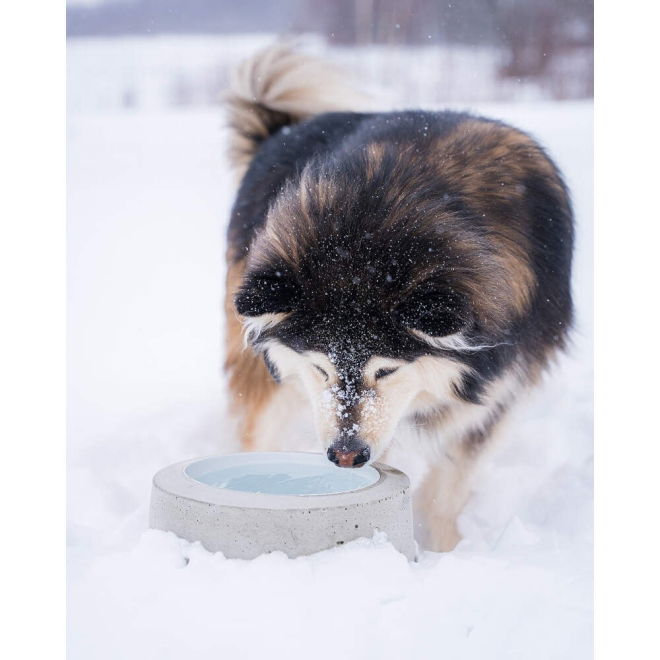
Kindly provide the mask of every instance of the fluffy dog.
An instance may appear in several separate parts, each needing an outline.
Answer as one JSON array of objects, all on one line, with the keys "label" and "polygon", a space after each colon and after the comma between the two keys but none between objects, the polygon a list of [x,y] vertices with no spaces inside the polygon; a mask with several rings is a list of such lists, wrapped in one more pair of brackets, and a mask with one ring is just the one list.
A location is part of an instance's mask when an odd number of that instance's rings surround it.
[{"label": "fluffy dog", "polygon": [[303,395],[312,411],[319,444],[333,463],[351,469],[382,457],[394,441],[400,452],[423,453],[429,466],[418,496],[427,509],[431,548],[451,550],[459,539],[455,520],[465,504],[475,466],[520,392],[536,383],[553,356],[564,347],[572,316],[570,279],[574,224],[568,192],[555,165],[532,137],[500,122],[457,112],[352,112],[357,95],[322,63],[277,46],[259,54],[238,68],[229,100],[232,162],[241,180],[228,230],[227,321],[227,367],[232,401],[244,449],[287,449],[287,440],[270,421],[278,410],[295,411]]}]

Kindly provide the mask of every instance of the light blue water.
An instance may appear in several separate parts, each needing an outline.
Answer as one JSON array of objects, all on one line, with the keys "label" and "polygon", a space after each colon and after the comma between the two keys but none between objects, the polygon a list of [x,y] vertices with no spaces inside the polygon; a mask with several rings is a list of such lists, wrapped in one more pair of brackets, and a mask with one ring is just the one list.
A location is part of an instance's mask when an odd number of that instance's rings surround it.
[{"label": "light blue water", "polygon": [[200,482],[214,487],[247,492],[280,495],[315,495],[334,494],[357,490],[373,484],[379,479],[379,473],[370,466],[354,469],[340,468],[332,465],[324,455],[289,452],[278,452],[258,453],[249,453],[213,457],[195,462],[186,468],[187,475]]}]

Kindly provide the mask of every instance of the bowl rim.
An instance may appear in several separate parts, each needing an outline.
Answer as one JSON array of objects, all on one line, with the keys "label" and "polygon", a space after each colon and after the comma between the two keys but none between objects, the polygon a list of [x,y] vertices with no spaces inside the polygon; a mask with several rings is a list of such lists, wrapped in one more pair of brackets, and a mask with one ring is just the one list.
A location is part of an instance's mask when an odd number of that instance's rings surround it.
[{"label": "bowl rim", "polygon": [[295,452],[235,452],[223,454],[212,454],[178,462],[161,469],[154,475],[152,483],[154,488],[174,496],[204,504],[228,507],[257,509],[294,510],[309,510],[362,504],[385,498],[410,487],[410,481],[404,473],[386,464],[376,462],[368,464],[379,473],[378,481],[358,489],[339,493],[315,495],[299,494],[281,494],[259,493],[219,488],[197,481],[186,472],[186,468],[193,463],[213,458],[253,453],[266,454],[313,454],[322,456],[321,452]]}]

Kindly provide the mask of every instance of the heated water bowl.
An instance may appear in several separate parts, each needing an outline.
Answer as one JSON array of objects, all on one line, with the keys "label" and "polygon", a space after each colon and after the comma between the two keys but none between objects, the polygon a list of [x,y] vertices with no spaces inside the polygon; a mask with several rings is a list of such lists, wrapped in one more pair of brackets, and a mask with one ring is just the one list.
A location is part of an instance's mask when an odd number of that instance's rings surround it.
[{"label": "heated water bowl", "polygon": [[150,527],[173,532],[189,541],[200,541],[209,551],[221,551],[226,557],[250,559],[266,552],[282,551],[292,558],[334,547],[363,536],[371,537],[376,530],[385,532],[393,545],[410,559],[414,558],[414,548],[409,480],[404,473],[378,462],[362,468],[349,469],[336,467],[322,454],[298,452],[253,452],[216,456],[185,461],[162,469],[154,476],[150,514]]}]

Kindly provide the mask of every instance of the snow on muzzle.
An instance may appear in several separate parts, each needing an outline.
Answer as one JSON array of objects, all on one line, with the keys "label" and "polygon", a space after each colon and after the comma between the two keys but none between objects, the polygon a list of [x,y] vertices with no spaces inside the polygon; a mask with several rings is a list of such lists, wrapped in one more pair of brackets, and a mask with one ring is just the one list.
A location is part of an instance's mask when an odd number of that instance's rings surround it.
[{"label": "snow on muzzle", "polygon": [[368,462],[371,455],[370,446],[359,436],[359,420],[360,404],[365,393],[350,384],[344,383],[343,387],[335,385],[332,389],[333,398],[337,407],[336,415],[339,422],[337,436],[328,449],[327,454],[328,459],[340,467],[360,467]]}]

